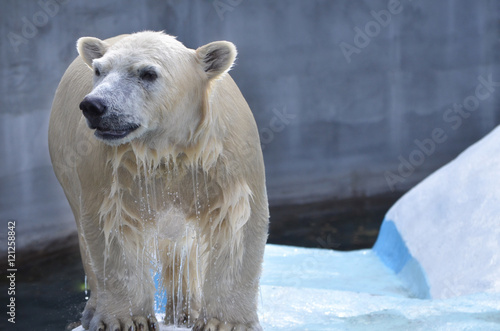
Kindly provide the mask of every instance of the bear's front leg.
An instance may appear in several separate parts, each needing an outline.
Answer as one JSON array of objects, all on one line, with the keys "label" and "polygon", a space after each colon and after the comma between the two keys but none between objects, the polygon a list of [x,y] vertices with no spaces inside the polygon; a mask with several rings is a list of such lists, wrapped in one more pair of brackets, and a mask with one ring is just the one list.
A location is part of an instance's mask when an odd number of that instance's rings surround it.
[{"label": "bear's front leg", "polygon": [[232,238],[226,238],[227,242],[216,240],[208,254],[208,260],[205,281],[203,286],[202,305],[201,313],[193,329],[195,331],[237,330],[235,331],[251,330],[256,331],[261,329],[257,314],[258,290],[267,233],[267,220],[259,220],[251,218],[240,231],[242,231],[238,244],[230,241],[237,240],[238,234]]},{"label": "bear's front leg", "polygon": [[90,268],[95,276],[94,281],[91,285],[91,297],[83,313],[82,322],[83,327],[91,331],[118,331],[159,330],[159,326],[154,313],[154,293],[155,287],[150,270],[151,264],[147,254],[142,255],[143,251],[118,236],[114,237],[107,246],[104,237],[102,233],[88,234],[86,237],[87,249],[86,269]]}]

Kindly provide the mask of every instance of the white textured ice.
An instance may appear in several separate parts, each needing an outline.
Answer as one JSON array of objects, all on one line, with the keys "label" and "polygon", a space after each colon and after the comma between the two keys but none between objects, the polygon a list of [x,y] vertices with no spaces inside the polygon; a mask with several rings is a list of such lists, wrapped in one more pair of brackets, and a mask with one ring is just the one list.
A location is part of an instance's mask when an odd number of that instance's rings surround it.
[{"label": "white textured ice", "polygon": [[[414,276],[420,268],[427,283],[427,291],[432,298],[446,298],[482,292],[500,292],[500,126],[484,138],[467,149],[454,160],[431,175],[402,197],[388,212],[381,230],[383,241],[399,242],[393,238],[399,236],[406,247],[410,257],[393,252],[401,249],[388,246],[384,248],[385,262],[394,269],[401,269],[401,275],[405,279],[405,270],[411,269]],[[416,290],[424,293],[425,289],[421,288]]]},{"label": "white textured ice", "polygon": [[[338,252],[329,250],[267,245],[265,256],[264,270],[261,282],[261,294],[259,300],[259,316],[264,330],[311,331],[357,330],[361,331],[412,330],[448,330],[452,331],[469,330],[500,330],[500,293],[478,294],[443,300],[424,300],[411,298],[394,273],[381,262],[372,250],[363,250],[351,252]],[[162,325],[161,331],[174,330],[187,330]]]}]

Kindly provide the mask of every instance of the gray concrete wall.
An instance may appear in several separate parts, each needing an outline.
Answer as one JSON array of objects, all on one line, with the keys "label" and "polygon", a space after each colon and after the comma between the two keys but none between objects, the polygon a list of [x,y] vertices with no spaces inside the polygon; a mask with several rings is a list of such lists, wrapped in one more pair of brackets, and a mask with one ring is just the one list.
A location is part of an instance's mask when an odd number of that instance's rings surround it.
[{"label": "gray concrete wall", "polygon": [[178,37],[188,47],[195,48],[210,41],[225,39],[235,43],[240,53],[232,74],[253,110],[260,129],[267,169],[267,180],[271,204],[279,204],[374,195],[406,190],[494,128],[500,122],[498,107],[500,88],[492,83],[480,86],[486,80],[500,81],[499,58],[500,47],[499,23],[500,3],[493,1],[374,0],[370,1],[332,0],[297,1],[213,0],[208,1],[156,0],[137,1],[29,0],[3,0],[0,15],[1,58],[0,77],[0,219],[16,219],[27,228],[33,229],[33,222],[42,236],[61,228],[61,218],[69,218],[64,234],[71,233],[73,227],[63,196],[52,173],[47,148],[47,129],[51,101],[60,77],[76,55],[75,40],[85,35],[103,38],[146,29],[163,30]]}]

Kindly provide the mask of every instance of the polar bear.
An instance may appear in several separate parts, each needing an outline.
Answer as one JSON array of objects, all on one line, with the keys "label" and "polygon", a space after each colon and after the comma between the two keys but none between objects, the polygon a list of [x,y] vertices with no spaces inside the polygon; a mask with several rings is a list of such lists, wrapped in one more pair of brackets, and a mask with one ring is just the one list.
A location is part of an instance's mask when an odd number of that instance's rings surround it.
[{"label": "polar bear", "polygon": [[152,275],[161,275],[162,285],[168,294],[165,321],[170,324],[193,326],[195,330],[261,330],[257,314],[258,287],[268,229],[268,207],[263,160],[256,123],[244,98],[228,72],[235,60],[236,50],[232,43],[224,41],[210,43],[195,50],[186,47],[174,37],[161,32],[146,31],[104,40],[88,37],[80,38],[77,43],[79,55],[66,71],[55,94],[49,125],[49,147],[54,170],[72,209],[77,224],[81,254],[91,293],[82,316],[83,328],[93,330],[159,330],[153,308],[155,287]]}]

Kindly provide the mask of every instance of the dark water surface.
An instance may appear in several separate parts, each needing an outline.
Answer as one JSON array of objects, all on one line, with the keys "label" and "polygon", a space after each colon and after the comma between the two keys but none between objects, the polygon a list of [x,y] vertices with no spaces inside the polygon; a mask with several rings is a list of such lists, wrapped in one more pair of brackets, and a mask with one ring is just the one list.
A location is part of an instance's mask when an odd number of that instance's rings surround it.
[{"label": "dark water surface", "polygon": [[[74,322],[79,320],[85,304],[84,281],[84,271],[81,262],[78,247],[74,246],[46,257],[34,257],[17,255],[16,292],[15,296],[16,308],[16,314],[15,325],[7,321],[6,308],[1,309],[0,330],[45,331],[70,330],[75,326]],[[5,281],[6,277],[2,276],[0,298],[1,306],[5,307],[9,299],[7,292],[9,284]]]},{"label": "dark water surface", "polygon": [[300,205],[280,206],[270,206],[270,232],[268,242],[277,244],[319,248],[327,248],[344,251],[368,248],[372,247],[376,240],[380,226],[387,211],[400,197],[402,193],[393,193],[367,198],[356,198],[318,202]]}]

